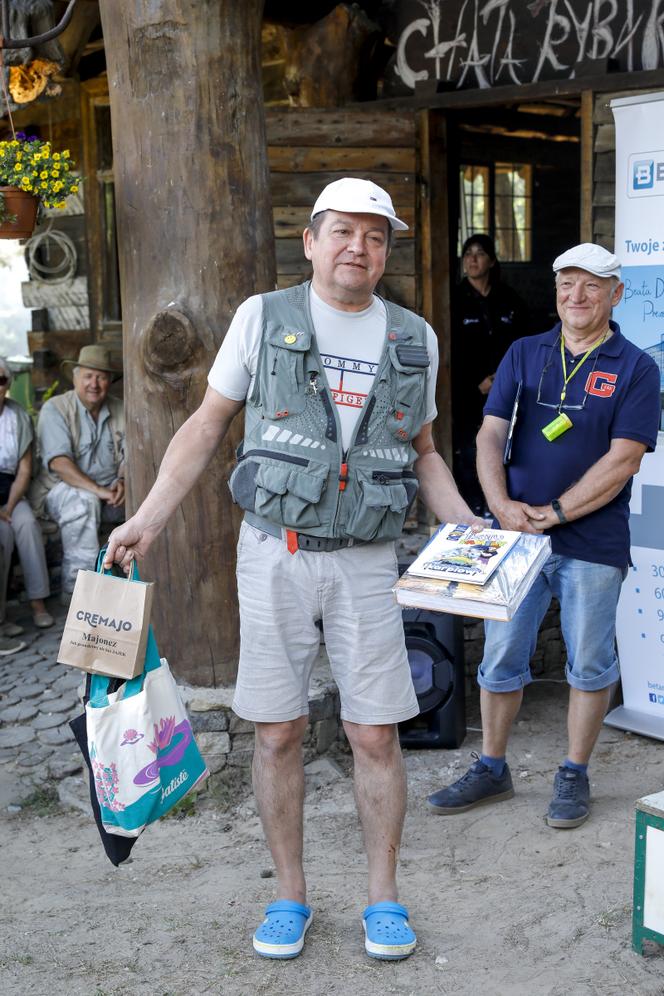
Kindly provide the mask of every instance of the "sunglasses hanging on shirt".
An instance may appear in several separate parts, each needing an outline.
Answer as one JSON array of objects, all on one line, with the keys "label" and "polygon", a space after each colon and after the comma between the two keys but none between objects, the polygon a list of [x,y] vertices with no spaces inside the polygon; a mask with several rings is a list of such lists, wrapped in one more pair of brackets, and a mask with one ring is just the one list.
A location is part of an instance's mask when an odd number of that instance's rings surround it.
[{"label": "sunglasses hanging on shirt", "polygon": [[544,407],[555,408],[559,414],[541,430],[547,440],[552,442],[573,427],[573,423],[566,411],[572,410],[580,411],[584,409],[588,395],[588,390],[585,391],[582,403],[576,405],[566,404],[567,386],[594,350],[598,350],[595,355],[591,374],[595,369],[599,354],[599,350],[610,334],[609,329],[600,339],[591,344],[580,361],[568,375],[567,370],[563,333],[559,337],[563,382],[558,403],[545,402],[541,398],[543,381],[547,371],[552,365],[553,353],[558,342],[553,345],[540,377],[536,402]]}]

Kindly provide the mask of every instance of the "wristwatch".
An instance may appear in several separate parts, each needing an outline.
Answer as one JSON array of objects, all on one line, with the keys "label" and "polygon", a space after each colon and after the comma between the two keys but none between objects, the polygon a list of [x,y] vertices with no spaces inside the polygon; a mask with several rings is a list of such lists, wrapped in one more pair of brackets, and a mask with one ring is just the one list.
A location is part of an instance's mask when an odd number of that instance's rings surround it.
[{"label": "wristwatch", "polygon": [[558,499],[551,500],[551,505],[559,520],[560,524],[564,524],[568,522],[567,521],[564,512]]}]

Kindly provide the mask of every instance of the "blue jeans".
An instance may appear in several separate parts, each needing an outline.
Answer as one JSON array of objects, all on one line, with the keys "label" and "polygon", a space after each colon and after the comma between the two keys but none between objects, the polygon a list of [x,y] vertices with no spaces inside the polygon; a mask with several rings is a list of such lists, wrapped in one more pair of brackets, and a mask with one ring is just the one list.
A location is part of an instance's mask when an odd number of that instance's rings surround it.
[{"label": "blue jeans", "polygon": [[615,649],[615,624],[617,603],[625,573],[619,568],[551,555],[511,622],[485,621],[485,643],[483,659],[478,672],[478,684],[491,692],[512,692],[532,682],[529,664],[535,650],[539,627],[554,595],[559,599],[561,610],[561,629],[568,656],[565,671],[568,684],[583,691],[596,691],[614,684],[619,679],[619,667]]}]

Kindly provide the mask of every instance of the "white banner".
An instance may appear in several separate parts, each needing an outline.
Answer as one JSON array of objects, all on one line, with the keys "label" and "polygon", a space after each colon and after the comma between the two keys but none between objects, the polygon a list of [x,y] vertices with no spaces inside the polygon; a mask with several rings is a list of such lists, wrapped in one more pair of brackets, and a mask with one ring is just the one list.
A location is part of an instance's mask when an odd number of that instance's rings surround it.
[{"label": "white banner", "polygon": [[[623,264],[624,298],[614,313],[623,334],[656,360],[664,388],[664,92],[618,99],[611,102],[616,125],[615,253]],[[664,433],[660,431],[656,452],[645,456],[633,486],[630,520],[633,565],[623,585],[617,616],[617,635],[624,704],[607,715],[607,724],[664,740]]]}]

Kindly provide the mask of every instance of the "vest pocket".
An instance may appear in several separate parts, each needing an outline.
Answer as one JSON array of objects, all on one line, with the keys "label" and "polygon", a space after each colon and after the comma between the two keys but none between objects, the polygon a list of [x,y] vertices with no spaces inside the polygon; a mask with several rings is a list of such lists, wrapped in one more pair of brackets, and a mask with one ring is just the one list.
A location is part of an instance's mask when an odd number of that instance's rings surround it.
[{"label": "vest pocket", "polygon": [[426,367],[419,363],[415,365],[408,365],[399,360],[398,347],[390,344],[389,353],[392,366],[393,400],[393,407],[386,420],[386,428],[396,438],[403,442],[411,440],[419,432],[426,410]]},{"label": "vest pocket", "polygon": [[282,418],[288,415],[301,413],[306,405],[304,359],[310,344],[310,334],[300,332],[292,333],[283,328],[269,330],[264,343],[263,373],[260,377],[260,400],[265,417],[269,419]]},{"label": "vest pocket", "polygon": [[405,471],[368,471],[358,470],[355,474],[354,486],[347,492],[350,499],[350,514],[345,526],[345,532],[351,537],[365,541],[394,539],[400,535],[407,512],[417,492],[417,480],[413,472]]},{"label": "vest pocket", "polygon": [[242,507],[279,525],[298,530],[305,530],[321,525],[318,506],[326,484],[328,468],[325,464],[288,455],[271,454],[267,457],[253,458],[250,450],[234,470],[229,483],[234,501]]}]

